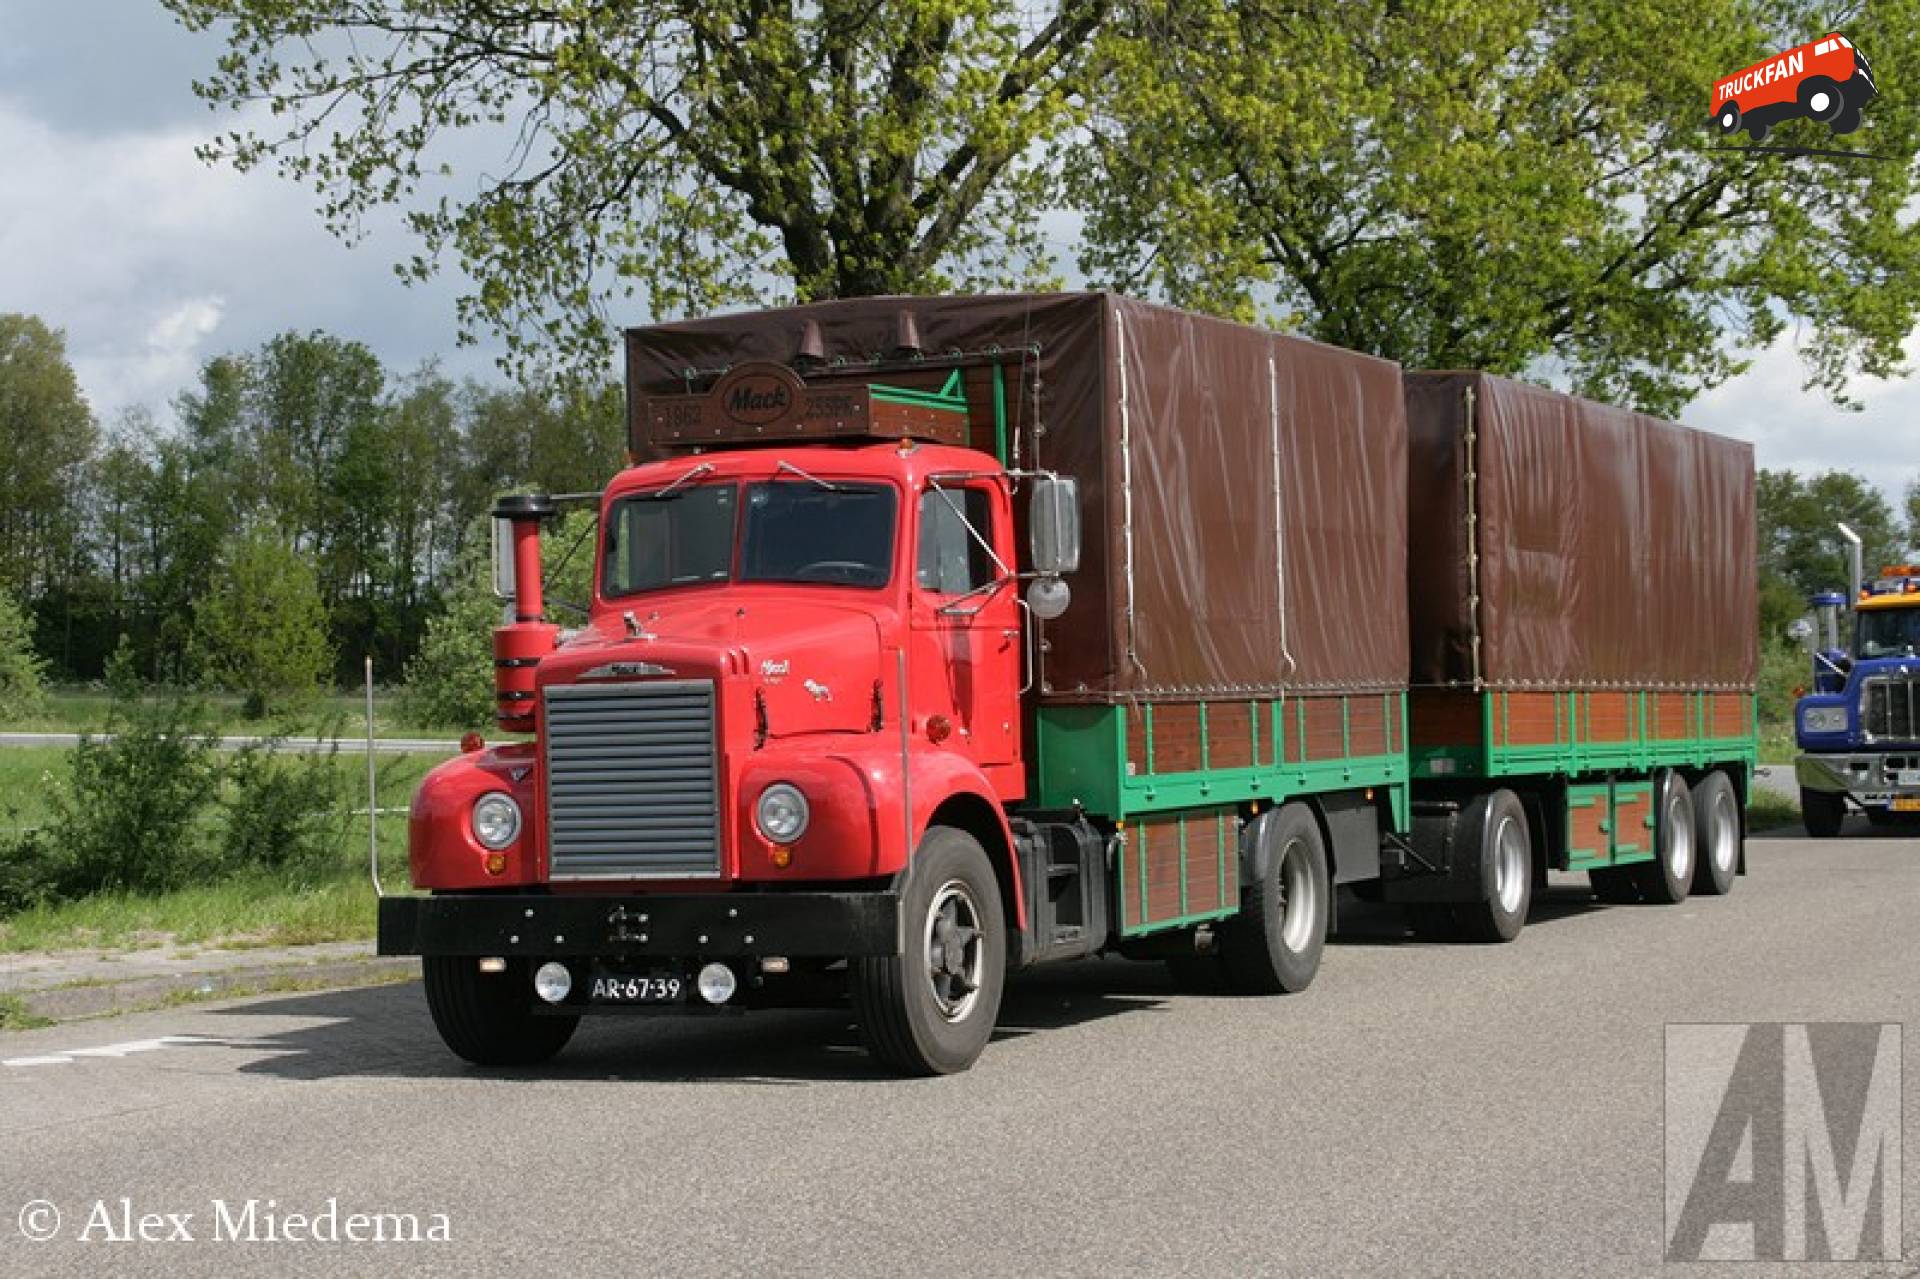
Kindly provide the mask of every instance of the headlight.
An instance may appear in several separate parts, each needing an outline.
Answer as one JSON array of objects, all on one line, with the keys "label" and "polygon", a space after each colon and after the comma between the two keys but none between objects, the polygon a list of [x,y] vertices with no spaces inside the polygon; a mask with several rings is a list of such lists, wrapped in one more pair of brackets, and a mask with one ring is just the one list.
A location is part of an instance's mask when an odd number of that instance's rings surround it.
[{"label": "headlight", "polygon": [[1808,708],[1802,712],[1802,730],[1811,733],[1835,733],[1844,732],[1847,727],[1847,711],[1845,707],[1830,706]]},{"label": "headlight", "polygon": [[474,805],[471,816],[472,831],[479,843],[491,850],[502,850],[511,845],[518,837],[522,822],[521,812],[516,802],[507,793],[493,792],[481,797]]},{"label": "headlight", "polygon": [[773,844],[790,844],[798,840],[807,829],[810,818],[809,806],[802,792],[795,786],[782,782],[768,786],[762,793],[756,805],[756,823],[762,835]]}]

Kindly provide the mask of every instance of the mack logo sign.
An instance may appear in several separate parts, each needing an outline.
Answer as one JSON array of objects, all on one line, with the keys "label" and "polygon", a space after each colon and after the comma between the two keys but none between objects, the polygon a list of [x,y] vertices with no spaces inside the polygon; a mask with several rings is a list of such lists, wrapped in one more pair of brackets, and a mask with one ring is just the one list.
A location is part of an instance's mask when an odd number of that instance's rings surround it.
[{"label": "mack logo sign", "polygon": [[580,679],[613,678],[629,678],[673,675],[671,669],[655,663],[640,661],[614,661],[592,668],[581,674]]},{"label": "mack logo sign", "polygon": [[782,365],[763,362],[741,364],[724,376],[714,388],[713,396],[729,420],[742,426],[763,427],[784,421],[795,414],[801,403],[803,384],[794,372]]}]

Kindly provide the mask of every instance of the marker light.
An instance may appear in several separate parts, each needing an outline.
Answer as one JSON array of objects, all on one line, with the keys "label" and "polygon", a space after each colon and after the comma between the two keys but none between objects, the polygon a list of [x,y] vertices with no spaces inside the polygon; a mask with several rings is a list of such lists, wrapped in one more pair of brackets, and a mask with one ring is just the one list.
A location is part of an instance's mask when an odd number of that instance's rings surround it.
[{"label": "marker light", "polygon": [[548,1004],[558,1004],[564,1002],[570,993],[572,982],[571,971],[563,964],[553,960],[543,964],[535,973],[534,984],[537,995]]},{"label": "marker light", "polygon": [[697,980],[697,987],[701,997],[709,1003],[717,1006],[725,1003],[734,995],[737,985],[735,975],[725,964],[711,963],[700,969]]},{"label": "marker light", "polygon": [[808,827],[810,816],[808,802],[796,786],[779,781],[767,787],[761,794],[756,806],[756,823],[760,832],[770,843],[784,845],[796,842]]},{"label": "marker light", "polygon": [[503,850],[516,840],[520,832],[522,821],[519,805],[505,792],[490,792],[475,802],[471,816],[471,824],[475,838],[488,849]]}]

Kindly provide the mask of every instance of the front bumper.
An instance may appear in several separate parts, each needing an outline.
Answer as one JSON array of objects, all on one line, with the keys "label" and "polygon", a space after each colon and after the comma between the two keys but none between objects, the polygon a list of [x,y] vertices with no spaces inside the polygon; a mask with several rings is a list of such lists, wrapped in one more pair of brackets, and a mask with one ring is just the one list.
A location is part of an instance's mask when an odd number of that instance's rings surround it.
[{"label": "front bumper", "polygon": [[1796,780],[1800,787],[1817,792],[1849,794],[1864,804],[1885,804],[1897,797],[1920,797],[1920,748],[1896,748],[1886,752],[1864,753],[1800,754],[1795,761]]},{"label": "front bumper", "polygon": [[892,955],[900,952],[898,896],[890,892],[757,894],[589,895],[478,894],[383,898],[379,904],[377,951],[382,955],[703,960],[758,957],[837,958]]}]

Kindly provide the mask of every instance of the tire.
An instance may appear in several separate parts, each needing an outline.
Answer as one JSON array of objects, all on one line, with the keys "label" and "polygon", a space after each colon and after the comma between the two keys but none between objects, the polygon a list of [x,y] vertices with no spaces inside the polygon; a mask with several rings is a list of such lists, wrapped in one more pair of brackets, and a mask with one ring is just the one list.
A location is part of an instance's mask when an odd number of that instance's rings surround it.
[{"label": "tire", "polygon": [[1243,994],[1297,993],[1308,988],[1317,972],[1329,927],[1332,892],[1324,840],[1312,811],[1302,803],[1291,803],[1271,812],[1264,820],[1278,824],[1273,838],[1276,850],[1259,882],[1244,887],[1239,914],[1220,929],[1221,957],[1230,985]]},{"label": "tire", "polygon": [[1639,879],[1635,872],[1636,866],[1596,868],[1588,872],[1590,885],[1596,897],[1609,904],[1622,905],[1638,904],[1642,900]]},{"label": "tire", "polygon": [[1742,118],[1740,109],[1737,103],[1730,101],[1721,107],[1715,118],[1715,125],[1721,136],[1730,136],[1740,130]]},{"label": "tire", "polygon": [[1838,84],[1827,77],[1817,75],[1802,82],[1797,91],[1798,106],[1812,119],[1821,123],[1829,123],[1840,115],[1846,108],[1847,104],[1844,92]]},{"label": "tire", "polygon": [[1815,791],[1802,787],[1800,793],[1800,802],[1805,828],[1810,836],[1816,838],[1832,838],[1840,835],[1846,814],[1845,798],[1840,793]]},{"label": "tire", "polygon": [[1672,905],[1685,901],[1691,890],[1696,865],[1695,816],[1690,789],[1678,773],[1668,771],[1661,776],[1654,789],[1656,822],[1654,831],[1655,855],[1654,860],[1634,866],[1643,899],[1653,904]]},{"label": "tire", "polygon": [[1830,135],[1837,136],[1855,132],[1861,124],[1862,114],[1860,107],[1849,103],[1832,120],[1829,124]]},{"label": "tire", "polygon": [[1752,143],[1757,144],[1763,143],[1770,132],[1770,126],[1763,121],[1747,121],[1745,126]]},{"label": "tire", "polygon": [[1452,914],[1461,936],[1467,940],[1493,943],[1515,940],[1526,924],[1532,898],[1533,866],[1530,832],[1525,811],[1518,797],[1509,790],[1502,789],[1476,798],[1468,808],[1464,825],[1469,846],[1478,848],[1485,893],[1483,900],[1454,904]]},{"label": "tire", "polygon": [[1691,891],[1704,895],[1726,895],[1732,889],[1740,861],[1743,841],[1743,818],[1735,789],[1725,773],[1717,771],[1708,774],[1691,789],[1695,819],[1695,848],[1696,866]]},{"label": "tire", "polygon": [[958,1073],[969,1068],[984,1050],[994,1030],[1005,978],[1006,922],[998,880],[982,846],[972,835],[949,826],[929,829],[908,868],[900,905],[907,948],[902,955],[858,958],[851,967],[850,986],[857,1021],[867,1049],[878,1061],[904,1074],[924,1076]]},{"label": "tire", "polygon": [[550,1060],[568,1043],[578,1025],[579,1016],[551,1015],[533,1012],[532,962],[526,959],[511,959],[502,973],[482,973],[474,957],[428,956],[423,958],[423,978],[430,1014],[441,1037],[451,1052],[473,1064],[490,1067],[532,1066]]}]

